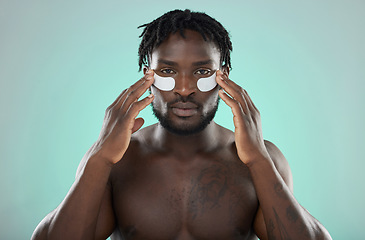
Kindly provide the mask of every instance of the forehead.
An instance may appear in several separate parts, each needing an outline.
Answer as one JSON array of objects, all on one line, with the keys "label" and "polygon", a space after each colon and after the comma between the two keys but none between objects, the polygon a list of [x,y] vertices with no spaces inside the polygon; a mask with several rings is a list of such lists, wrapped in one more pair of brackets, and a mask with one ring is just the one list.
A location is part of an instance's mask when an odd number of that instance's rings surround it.
[{"label": "forehead", "polygon": [[200,61],[212,60],[215,64],[219,65],[220,57],[220,53],[215,43],[211,41],[205,41],[199,32],[191,30],[185,30],[184,32],[185,38],[182,37],[179,32],[170,35],[165,41],[152,51],[151,61],[151,65],[157,64],[158,59],[162,59],[172,61],[179,63],[184,64]]}]

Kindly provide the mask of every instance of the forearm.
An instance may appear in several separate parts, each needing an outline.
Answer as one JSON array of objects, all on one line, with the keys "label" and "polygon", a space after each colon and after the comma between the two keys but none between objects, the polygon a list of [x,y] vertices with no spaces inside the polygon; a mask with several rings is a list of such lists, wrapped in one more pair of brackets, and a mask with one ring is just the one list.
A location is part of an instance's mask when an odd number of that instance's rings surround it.
[{"label": "forearm", "polygon": [[302,207],[296,200],[288,187],[278,172],[270,159],[262,159],[248,164],[251,174],[258,198],[264,217],[268,239],[332,239],[323,226]]},{"label": "forearm", "polygon": [[75,181],[64,200],[59,206],[49,224],[47,236],[47,239],[93,239],[96,227],[97,220],[103,196],[106,188],[112,165],[107,163],[96,156],[89,158],[84,168]]}]

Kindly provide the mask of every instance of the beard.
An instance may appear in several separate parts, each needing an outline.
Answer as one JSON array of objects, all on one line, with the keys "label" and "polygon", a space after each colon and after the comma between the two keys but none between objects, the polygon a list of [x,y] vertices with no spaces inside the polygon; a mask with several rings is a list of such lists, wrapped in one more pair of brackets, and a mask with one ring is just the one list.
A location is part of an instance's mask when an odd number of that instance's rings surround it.
[{"label": "beard", "polygon": [[[174,124],[171,120],[167,115],[167,112],[166,114],[162,114],[159,110],[156,109],[153,103],[151,104],[153,113],[156,118],[157,118],[161,125],[163,127],[170,132],[177,135],[184,136],[192,135],[200,132],[203,131],[214,118],[216,113],[218,109],[219,103],[220,98],[218,97],[214,105],[210,110],[205,113],[203,113],[200,117],[198,124],[197,124],[193,126],[186,124],[182,124],[178,125]],[[198,103],[194,101],[190,100],[188,101],[198,105],[200,110],[203,107]],[[180,101],[182,100],[178,100],[176,101],[168,104],[168,109],[170,109],[170,105]],[[188,117],[179,117],[183,119],[186,118],[190,118]]]}]

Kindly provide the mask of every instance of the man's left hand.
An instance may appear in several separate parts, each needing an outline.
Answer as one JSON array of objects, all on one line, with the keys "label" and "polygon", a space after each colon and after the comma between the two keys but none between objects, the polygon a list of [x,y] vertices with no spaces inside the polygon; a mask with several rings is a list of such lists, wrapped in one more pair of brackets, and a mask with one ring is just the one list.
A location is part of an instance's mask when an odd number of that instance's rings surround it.
[{"label": "man's left hand", "polygon": [[219,95],[221,98],[232,110],[235,129],[235,139],[238,155],[242,162],[248,165],[260,159],[270,159],[269,153],[267,152],[262,135],[261,120],[260,113],[245,90],[228,78],[228,74],[219,70],[217,73],[216,81],[224,90],[219,90]]}]

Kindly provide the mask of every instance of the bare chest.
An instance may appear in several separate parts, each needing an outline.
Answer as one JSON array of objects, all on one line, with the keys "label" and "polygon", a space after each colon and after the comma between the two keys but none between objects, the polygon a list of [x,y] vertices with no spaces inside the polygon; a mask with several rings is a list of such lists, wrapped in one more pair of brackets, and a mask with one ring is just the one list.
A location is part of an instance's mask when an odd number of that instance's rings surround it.
[{"label": "bare chest", "polygon": [[137,161],[132,164],[127,164],[115,173],[113,184],[113,200],[114,208],[120,230],[126,239],[251,239],[252,233],[252,225],[257,208],[257,199],[249,173],[246,167],[241,162],[230,162],[214,159],[201,159],[189,164],[174,162],[168,159],[150,159],[141,164]]}]

